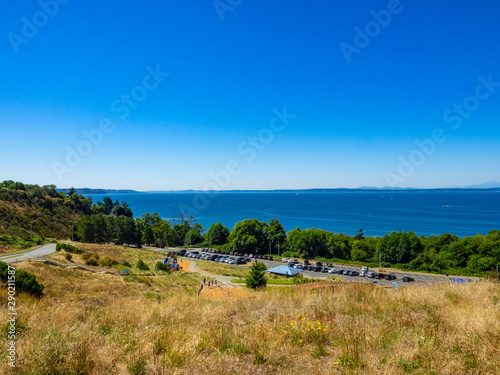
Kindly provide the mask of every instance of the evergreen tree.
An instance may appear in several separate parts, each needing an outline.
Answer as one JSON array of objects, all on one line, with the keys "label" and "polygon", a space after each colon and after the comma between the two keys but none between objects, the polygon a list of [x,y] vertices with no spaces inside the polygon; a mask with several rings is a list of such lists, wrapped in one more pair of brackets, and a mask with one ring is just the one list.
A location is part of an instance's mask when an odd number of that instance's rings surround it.
[{"label": "evergreen tree", "polygon": [[252,289],[265,288],[267,284],[267,279],[264,271],[267,269],[263,262],[256,262],[251,265],[250,269],[250,273],[246,280],[246,286]]}]

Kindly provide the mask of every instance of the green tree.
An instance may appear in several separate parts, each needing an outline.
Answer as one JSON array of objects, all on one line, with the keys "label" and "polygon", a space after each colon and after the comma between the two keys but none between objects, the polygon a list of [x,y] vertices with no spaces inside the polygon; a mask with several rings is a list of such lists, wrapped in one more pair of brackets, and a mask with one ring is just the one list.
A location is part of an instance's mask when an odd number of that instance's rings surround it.
[{"label": "green tree", "polygon": [[250,271],[249,276],[245,279],[247,287],[252,289],[265,288],[267,285],[267,279],[265,273],[266,269],[267,269],[263,262],[254,262],[250,267]]},{"label": "green tree", "polygon": [[227,243],[227,240],[230,233],[229,229],[223,225],[219,222],[217,224],[213,223],[210,227],[208,231],[206,236],[208,244],[211,245],[223,245]]},{"label": "green tree", "polygon": [[270,253],[274,253],[279,243],[281,247],[281,245],[285,244],[286,240],[286,233],[284,228],[282,224],[276,219],[271,219],[268,225],[264,229],[266,238],[270,245]]},{"label": "green tree", "polygon": [[237,250],[243,252],[261,254],[265,254],[267,249],[264,228],[268,225],[264,222],[261,222],[256,219],[247,219],[238,223],[237,223],[231,232],[228,238],[229,245],[232,250]]}]

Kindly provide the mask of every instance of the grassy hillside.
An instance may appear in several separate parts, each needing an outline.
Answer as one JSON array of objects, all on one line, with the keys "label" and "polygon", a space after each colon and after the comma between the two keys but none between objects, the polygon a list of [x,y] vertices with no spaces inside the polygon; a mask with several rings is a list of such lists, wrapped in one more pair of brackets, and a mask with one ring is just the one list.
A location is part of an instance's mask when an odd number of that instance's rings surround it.
[{"label": "grassy hillside", "polygon": [[39,243],[48,238],[62,239],[71,237],[71,226],[73,222],[79,220],[83,214],[90,214],[91,202],[80,195],[74,193],[69,196],[57,191],[53,185],[41,187],[37,185],[26,185],[22,183],[10,181],[4,181],[0,186],[0,250],[11,247],[18,248],[26,248],[30,246],[30,223],[37,220],[33,225],[34,242]]},{"label": "grassy hillside", "polygon": [[[101,374],[333,374],[339,373],[390,374],[417,373],[421,374],[464,373],[498,374],[500,369],[500,284],[488,281],[466,285],[441,284],[388,290],[368,284],[349,283],[332,293],[310,294],[292,294],[286,286],[278,290],[229,295],[217,300],[196,296],[198,283],[194,274],[183,273],[125,278],[45,265],[34,262],[17,263],[18,268],[34,273],[45,286],[46,296],[39,300],[25,295],[17,295],[19,329],[23,332],[17,343],[18,365],[16,373],[56,374],[60,373]],[[86,250],[133,264],[140,258],[151,266],[154,252],[108,245],[84,245]],[[0,290],[1,311],[7,311],[7,291],[3,286]],[[0,363],[0,373],[10,373],[3,357]],[[5,357],[7,340],[1,340],[1,354]],[[57,253],[56,257],[63,259],[63,253]],[[79,262],[79,255],[72,260]]]}]

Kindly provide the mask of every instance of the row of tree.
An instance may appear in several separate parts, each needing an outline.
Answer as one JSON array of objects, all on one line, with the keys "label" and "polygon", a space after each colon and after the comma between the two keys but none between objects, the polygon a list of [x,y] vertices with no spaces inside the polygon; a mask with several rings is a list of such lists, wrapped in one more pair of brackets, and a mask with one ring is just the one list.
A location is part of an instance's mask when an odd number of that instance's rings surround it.
[{"label": "row of tree", "polygon": [[412,232],[393,232],[382,237],[364,237],[362,228],[354,237],[313,228],[303,230],[299,228],[294,229],[287,233],[281,223],[274,218],[268,223],[253,219],[244,220],[236,224],[232,230],[219,223],[212,224],[206,233],[204,229],[193,217],[174,219],[171,222],[160,218],[157,213],[148,213],[134,220],[130,217],[117,216],[111,207],[109,216],[98,214],[82,219],[79,225],[82,238],[87,242],[108,242],[155,245],[160,247],[190,245],[218,247],[223,250],[259,254],[276,254],[280,252],[284,256],[333,259],[366,263],[374,265],[380,262],[385,266],[396,265],[407,269],[440,272],[450,271],[467,274],[490,271],[500,264],[500,231],[492,230],[487,235],[461,238],[451,234],[443,234],[439,236],[418,236]]},{"label": "row of tree", "polygon": [[223,250],[262,254],[277,254],[279,250],[282,255],[306,258],[324,258],[378,264],[379,260],[385,265],[399,265],[407,269],[443,272],[449,271],[469,274],[493,270],[500,265],[500,231],[492,230],[486,235],[469,236],[460,238],[452,234],[425,237],[416,235],[412,232],[393,232],[381,238],[371,237],[365,238],[361,229],[354,237],[313,228],[305,229],[296,228],[287,233],[279,221],[274,218],[267,223],[254,219],[242,220],[231,230],[220,223],[213,223],[207,231],[192,217],[181,216],[170,220],[161,219],[157,213],[147,213],[135,219],[127,202],[112,201],[110,197],[104,197],[102,202],[95,203],[79,194],[73,188],[66,192],[57,191],[54,185],[39,186],[10,181],[0,182],[0,244],[17,247],[30,247],[31,235],[29,228],[33,228],[33,241],[44,238],[69,238],[69,227],[74,238],[83,242],[128,244],[139,246],[145,244],[159,247],[193,245],[217,247]]}]

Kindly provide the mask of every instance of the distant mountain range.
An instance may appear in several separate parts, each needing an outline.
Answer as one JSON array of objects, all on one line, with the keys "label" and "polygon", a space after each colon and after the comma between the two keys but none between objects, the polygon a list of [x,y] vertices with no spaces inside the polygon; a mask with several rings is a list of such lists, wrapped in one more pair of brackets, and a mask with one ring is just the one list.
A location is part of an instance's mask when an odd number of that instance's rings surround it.
[{"label": "distant mountain range", "polygon": [[[264,190],[236,190],[220,191],[223,192],[323,192],[345,190],[426,190],[449,189],[493,189],[500,188],[500,182],[494,181],[489,181],[482,184],[477,184],[465,186],[460,186],[437,188],[430,188],[426,189],[409,187],[369,187],[365,186],[357,188],[324,188],[302,189],[286,189]],[[86,188],[75,188],[76,192],[83,195],[90,194],[121,194],[144,193],[186,193],[207,192],[200,190],[170,190],[148,191],[138,191],[130,189],[108,189]],[[56,189],[59,191],[66,192],[70,190],[69,188],[65,189]]]}]

